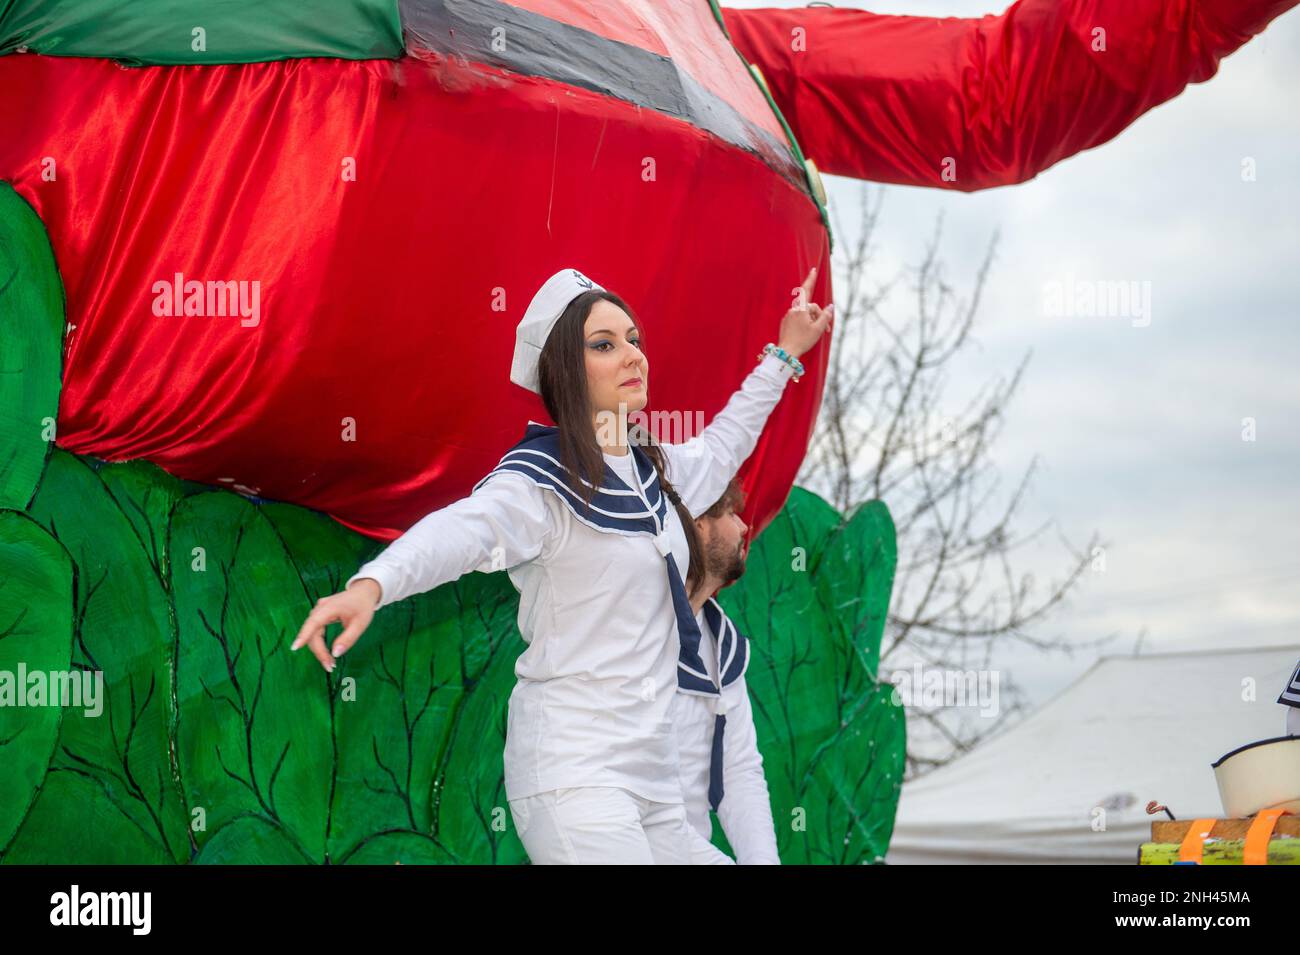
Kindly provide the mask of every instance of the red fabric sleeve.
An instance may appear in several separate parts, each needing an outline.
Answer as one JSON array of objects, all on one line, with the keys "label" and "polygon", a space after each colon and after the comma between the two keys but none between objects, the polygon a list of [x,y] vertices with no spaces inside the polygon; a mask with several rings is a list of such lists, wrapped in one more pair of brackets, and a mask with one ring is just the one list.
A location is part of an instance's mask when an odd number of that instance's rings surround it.
[{"label": "red fabric sleeve", "polygon": [[1300,0],[1019,0],[1001,14],[968,19],[881,15],[859,10],[824,8],[722,10],[725,24],[737,49],[761,71],[804,152],[825,172],[875,181],[971,191],[1026,181],[1060,160],[1111,139],[1144,112],[1216,74],[1218,63]]}]

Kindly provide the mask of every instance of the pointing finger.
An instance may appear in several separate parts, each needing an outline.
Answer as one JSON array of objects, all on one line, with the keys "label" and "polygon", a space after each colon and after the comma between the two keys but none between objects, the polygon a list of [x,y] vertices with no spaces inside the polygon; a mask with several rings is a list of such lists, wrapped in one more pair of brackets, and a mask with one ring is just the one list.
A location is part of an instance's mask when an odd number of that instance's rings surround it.
[{"label": "pointing finger", "polygon": [[805,302],[811,294],[816,279],[817,268],[814,266],[810,271],[802,284],[804,298]]}]

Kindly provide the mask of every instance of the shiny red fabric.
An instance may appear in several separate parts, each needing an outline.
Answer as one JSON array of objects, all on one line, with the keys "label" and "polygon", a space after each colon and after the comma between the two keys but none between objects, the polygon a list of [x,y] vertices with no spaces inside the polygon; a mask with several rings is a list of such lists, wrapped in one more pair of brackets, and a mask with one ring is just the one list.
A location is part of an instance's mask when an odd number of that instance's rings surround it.
[{"label": "shiny red fabric", "polygon": [[[385,61],[293,60],[235,66],[123,68],[105,61],[10,54],[0,60],[0,171],[45,220],[64,281],[69,319],[58,441],[65,449],[115,460],[146,458],[180,476],[314,507],[367,534],[390,539],[430,510],[462,496],[521,434],[526,419],[546,420],[540,401],[507,381],[514,326],[537,285],[557,268],[574,265],[626,297],[641,316],[651,360],[652,409],[711,418],[740,383],[809,265],[821,265],[817,300],[830,299],[827,237],[811,200],[753,156],[668,116],[557,83],[430,57]],[[758,65],[807,154],[825,171],[884,181],[970,190],[1025,180],[1063,157],[1109,139],[1142,112],[1215,73],[1217,62],[1298,0],[1021,0],[1000,16],[973,20],[891,17],[844,9],[728,10],[723,14],[737,48]],[[825,368],[825,343],[806,358],[808,377],[790,388],[743,473],[751,501],[744,516],[757,533],[780,508],[798,470],[816,414]],[[201,283],[231,282],[260,290],[256,325],[236,315],[153,314],[174,277]],[[1106,28],[1106,53],[1090,49],[1096,26]],[[794,28],[806,28],[806,52],[791,51]],[[942,178],[948,156],[956,178]]]},{"label": "shiny red fabric", "polygon": [[[830,299],[827,236],[813,201],[755,157],[666,115],[546,81],[431,58],[384,61],[296,60],[243,65],[124,68],[102,60],[0,56],[0,173],[42,216],[66,287],[69,324],[57,443],[67,450],[114,460],[146,458],[176,475],[319,509],[363,533],[389,540],[429,511],[460,497],[521,437],[527,419],[548,420],[540,400],[507,380],[516,324],[539,284],[558,268],[575,266],[626,298],[641,319],[650,360],[651,409],[711,419],[752,368],[809,266],[821,266],[816,300]],[[755,534],[781,508],[806,450],[825,377],[825,342],[805,358],[807,377],[789,387],[744,473]],[[185,281],[246,283],[248,305],[259,282],[258,322],[235,315],[165,314],[171,293],[159,293],[179,272]],[[656,162],[653,182],[643,178],[647,157]]]},{"label": "shiny red fabric", "polygon": [[[1062,159],[1113,138],[1139,115],[1178,94],[1186,85],[1213,77],[1219,62],[1300,0],[1019,0],[1000,15],[966,19],[882,15],[843,8],[723,9],[724,21],[735,45],[749,61],[758,65],[803,151],[824,172],[883,182],[971,191],[1026,181]],[[1094,51],[1095,29],[1104,29],[1105,52]]]}]

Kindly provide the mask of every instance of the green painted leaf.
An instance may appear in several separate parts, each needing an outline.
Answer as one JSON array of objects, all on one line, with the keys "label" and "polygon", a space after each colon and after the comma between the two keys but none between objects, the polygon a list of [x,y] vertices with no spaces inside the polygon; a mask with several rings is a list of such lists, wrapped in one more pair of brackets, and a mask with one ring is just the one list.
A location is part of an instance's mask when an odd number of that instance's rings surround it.
[{"label": "green painted leaf", "polygon": [[[317,513],[177,481],[147,463],[108,464],[55,451],[31,510],[49,534],[19,513],[7,517],[17,543],[0,550],[0,560],[26,570],[19,593],[50,591],[61,609],[64,659],[103,670],[107,689],[106,713],[98,720],[45,709],[45,735],[24,738],[25,752],[36,757],[2,791],[0,819],[19,831],[4,861],[196,861],[204,863],[516,863],[526,861],[504,798],[502,757],[506,708],[521,642],[517,630],[518,597],[505,574],[476,575],[381,610],[364,637],[327,676],[308,652],[287,650],[314,599],[338,591],[357,566],[383,548]],[[748,574],[720,598],[754,645],[748,676],[784,862],[872,862],[884,854],[892,828],[904,743],[902,716],[873,674],[893,574],[893,529],[883,504],[865,504],[846,523],[821,499],[796,488],[784,512],[751,549]],[[8,594],[12,613],[31,602]],[[66,576],[62,597],[56,585],[60,559]]]},{"label": "green painted leaf", "polygon": [[[26,515],[11,511],[0,511],[0,682],[0,767],[0,857],[4,855],[44,783],[64,713],[64,707],[16,705],[27,688],[24,673],[67,674],[70,670],[73,624],[72,564],[60,544]],[[72,816],[76,804],[67,804],[67,815]]]},{"label": "green painted leaf", "polygon": [[250,814],[234,818],[227,822],[205,842],[202,849],[194,860],[195,864],[241,864],[296,865],[311,864],[312,860],[305,856],[293,838],[276,824],[260,816]]},{"label": "green painted leaf", "polygon": [[343,861],[347,864],[378,865],[383,864],[421,864],[436,865],[451,864],[455,861],[428,836],[422,833],[399,831],[379,833],[366,839]]},{"label": "green painted leaf", "polygon": [[[379,831],[405,829],[431,835],[434,827],[431,809],[436,754],[450,710],[463,691],[458,658],[451,652],[438,652],[437,621],[447,616],[441,589],[438,593],[420,595],[378,612],[361,640],[341,658],[333,676],[327,728],[333,739],[332,793],[327,844],[330,860],[342,859]],[[288,505],[270,504],[261,508],[282,539],[310,600],[338,592],[357,567],[383,547],[350,531],[319,514]],[[296,668],[316,675],[322,671],[305,647],[292,659]],[[326,632],[328,646],[343,628],[335,623]]]},{"label": "green painted leaf", "polygon": [[179,635],[177,659],[178,751],[181,777],[191,812],[202,811],[205,829],[198,842],[234,818],[253,812],[273,821],[308,859],[324,862],[333,759],[329,677],[318,667],[290,653],[289,645],[310,607],[301,581],[276,531],[254,504],[234,493],[216,491],[184,497],[172,513],[169,546],[172,588]]},{"label": "green painted leaf", "polygon": [[94,458],[82,458],[96,473],[139,539],[147,559],[159,580],[166,581],[170,578],[166,540],[172,510],[182,498],[194,493],[210,492],[212,487],[176,478],[151,463],[140,461],[109,464]]},{"label": "green painted leaf", "polygon": [[9,864],[75,864],[80,865],[167,864],[176,861],[161,849],[156,833],[139,827],[131,817],[119,810],[120,798],[106,791],[103,774],[96,776],[69,768],[53,768],[45,779],[40,798],[31,809],[21,831],[3,860]]},{"label": "green painted leaf", "polygon": [[751,546],[745,575],[718,599],[751,643],[751,660],[746,676],[771,799],[780,855],[784,863],[872,863],[884,857],[892,831],[905,754],[903,710],[892,703],[892,687],[878,684],[874,672],[896,558],[893,527],[883,506],[863,506],[846,524],[823,499],[796,486],[781,513]]},{"label": "green painted leaf", "polygon": [[859,507],[845,525],[834,531],[819,551],[817,567],[811,572],[817,587],[820,605],[828,610],[824,620],[837,636],[857,649],[868,672],[874,675],[877,671],[897,557],[894,525],[887,508],[881,501],[872,500]]},{"label": "green painted leaf", "polygon": [[[892,687],[887,685],[862,687],[858,699],[861,704],[838,730],[832,729],[828,739],[814,752],[798,795],[800,804],[808,807],[809,832],[807,861],[829,864],[882,863],[891,837],[901,786],[905,750],[904,709],[892,702]],[[802,861],[797,848],[790,862]]]},{"label": "green painted leaf", "polygon": [[[102,818],[111,815],[110,807],[124,816],[153,843],[136,855],[137,841],[121,842],[116,863],[151,862],[162,856],[180,862],[191,858],[188,819],[170,744],[174,715],[173,658],[175,633],[167,594],[146,549],[152,537],[143,539],[94,471],[82,460],[57,448],[49,460],[30,513],[71,555],[75,573],[75,635],[72,658],[74,667],[99,673],[105,690],[102,711],[91,716],[78,708],[65,712],[52,768],[81,772],[98,785],[90,791],[110,805],[94,809]],[[46,843],[47,861],[74,862],[83,848],[84,836],[79,827],[50,833]],[[46,792],[41,800],[60,797]]]},{"label": "green painted leaf", "polygon": [[6,183],[0,181],[0,506],[24,510],[34,493],[53,440],[61,382],[64,305],[62,286],[46,231],[33,209]]},{"label": "green painted leaf", "polygon": [[[482,864],[525,861],[504,797],[502,759],[506,704],[514,682],[513,663],[524,647],[517,630],[518,596],[505,574],[470,574],[451,584],[379,611],[364,637],[339,662],[332,708],[337,768],[328,839],[330,859],[349,858],[377,832],[398,828],[427,837],[442,861]],[[384,548],[313,512],[287,505],[269,504],[261,508],[282,537],[311,600],[339,591],[357,566]],[[327,643],[342,630],[336,624],[327,632]]]},{"label": "green painted leaf", "polygon": [[466,662],[464,691],[453,714],[437,764],[437,838],[460,862],[478,864],[518,864],[528,860],[515,829],[505,796],[503,758],[508,700],[516,682],[514,668],[517,657],[526,647],[517,629],[518,595],[504,573],[487,575],[475,573],[462,578],[456,586],[457,605],[472,609],[472,614],[457,613],[452,638],[459,643],[459,654]]}]

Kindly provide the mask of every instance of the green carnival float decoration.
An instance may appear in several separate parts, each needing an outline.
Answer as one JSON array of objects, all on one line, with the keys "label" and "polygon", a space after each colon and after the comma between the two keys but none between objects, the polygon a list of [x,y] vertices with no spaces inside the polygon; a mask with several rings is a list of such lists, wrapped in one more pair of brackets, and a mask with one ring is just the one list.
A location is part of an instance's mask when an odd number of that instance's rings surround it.
[{"label": "green carnival float decoration", "polygon": [[[64,322],[63,292],[47,236],[37,216],[10,188],[0,187],[0,437],[0,792],[0,861],[7,863],[519,863],[527,861],[506,807],[501,756],[514,661],[524,646],[516,628],[517,596],[505,573],[476,574],[380,611],[361,642],[328,675],[289,653],[289,644],[315,600],[332,592],[384,546],[313,510],[181,480],[144,461],[110,463],[55,448]],[[867,502],[845,520],[822,499],[796,486],[780,514],[751,546],[747,574],[718,598],[753,644],[747,675],[784,863],[870,863],[883,858],[891,833],[904,764],[904,714],[876,675],[896,556],[893,524],[883,503]]]}]

